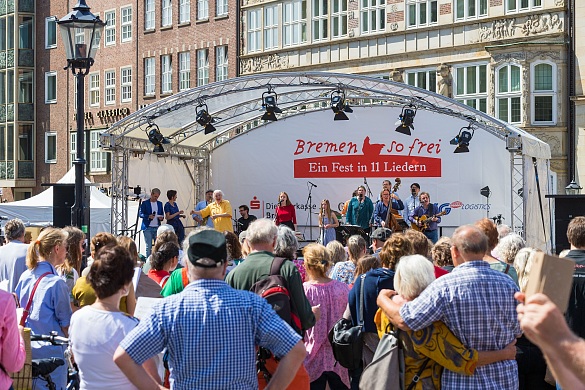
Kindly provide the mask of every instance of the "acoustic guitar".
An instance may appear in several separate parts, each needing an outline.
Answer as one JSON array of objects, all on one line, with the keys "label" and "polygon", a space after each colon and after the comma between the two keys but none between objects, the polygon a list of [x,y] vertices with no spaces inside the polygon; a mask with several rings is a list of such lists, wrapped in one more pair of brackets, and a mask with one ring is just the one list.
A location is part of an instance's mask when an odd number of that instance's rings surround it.
[{"label": "acoustic guitar", "polygon": [[414,220],[420,223],[420,227],[415,223],[411,224],[411,226],[414,230],[423,232],[427,230],[431,221],[432,218],[441,216],[446,215],[447,211],[443,211],[439,213],[432,216],[423,215],[419,217],[414,216]]}]

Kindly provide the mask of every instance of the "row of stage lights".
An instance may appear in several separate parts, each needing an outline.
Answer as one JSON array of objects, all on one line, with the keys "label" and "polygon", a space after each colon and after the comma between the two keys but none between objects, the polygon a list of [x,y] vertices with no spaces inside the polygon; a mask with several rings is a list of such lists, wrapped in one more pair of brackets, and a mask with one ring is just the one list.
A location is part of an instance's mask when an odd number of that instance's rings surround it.
[{"label": "row of stage lights", "polygon": [[[262,106],[261,111],[265,111],[261,118],[263,121],[278,121],[276,114],[282,113],[282,110],[278,107],[277,102],[278,97],[272,86],[268,85],[268,90],[262,94]],[[333,91],[330,95],[330,106],[334,114],[334,120],[350,120],[346,113],[353,113],[353,110],[346,100],[345,93],[340,89]],[[397,126],[395,131],[410,136],[414,127],[414,121],[417,111],[417,107],[413,104],[408,104],[403,107],[396,124]],[[475,129],[470,125],[460,129],[459,133],[449,143],[457,146],[454,153],[464,153],[469,152],[469,144],[474,134]],[[155,123],[149,120],[146,131],[149,141],[155,145],[153,153],[164,153],[164,149],[162,145],[170,143],[170,139],[163,136]],[[207,104],[200,102],[196,109],[196,122],[204,128],[204,134],[207,135],[217,130],[212,124],[216,120],[209,114]]]}]

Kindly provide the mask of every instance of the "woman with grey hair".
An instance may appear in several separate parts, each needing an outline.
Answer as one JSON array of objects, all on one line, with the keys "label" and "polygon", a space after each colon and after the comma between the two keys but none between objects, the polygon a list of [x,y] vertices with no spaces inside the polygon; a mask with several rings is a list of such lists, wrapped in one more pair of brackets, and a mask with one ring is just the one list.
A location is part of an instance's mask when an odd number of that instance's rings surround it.
[{"label": "woman with grey hair", "polygon": [[[487,365],[502,360],[515,360],[515,341],[499,351],[479,351],[464,346],[442,321],[438,321],[419,331],[398,331],[397,333],[404,346],[405,374],[405,388],[413,382],[415,375],[419,377],[412,389],[441,389],[441,376],[443,368],[464,375],[472,375],[477,366]],[[402,256],[397,266],[394,281],[395,289],[399,296],[390,298],[384,289],[381,295],[386,299],[398,299],[404,302],[413,300],[421,294],[429,284],[435,280],[434,266],[427,258],[421,255]],[[380,338],[394,327],[383,312],[383,304],[376,314],[375,320]]]},{"label": "woman with grey hair", "polygon": [[287,225],[279,225],[274,252],[275,256],[282,257],[293,261],[301,276],[303,283],[306,281],[306,271],[304,265],[304,261],[301,259],[297,259],[297,251],[299,247],[298,241],[293,230],[291,230]]},{"label": "woman with grey hair", "polygon": [[365,239],[359,235],[354,235],[348,238],[347,243],[349,257],[349,261],[338,262],[333,268],[330,275],[331,279],[337,280],[345,283],[349,285],[354,282],[356,265],[359,259],[365,255],[367,250],[366,246],[367,246]]},{"label": "woman with grey hair", "polygon": [[498,244],[494,249],[494,251],[500,260],[508,264],[514,264],[514,260],[517,254],[520,250],[526,246],[525,240],[519,235],[515,233],[511,233],[501,239]]}]

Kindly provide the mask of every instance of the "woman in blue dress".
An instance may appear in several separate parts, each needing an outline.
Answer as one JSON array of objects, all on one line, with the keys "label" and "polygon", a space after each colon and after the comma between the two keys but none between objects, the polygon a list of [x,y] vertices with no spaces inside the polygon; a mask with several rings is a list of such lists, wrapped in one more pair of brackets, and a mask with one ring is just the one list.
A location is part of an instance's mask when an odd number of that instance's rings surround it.
[{"label": "woman in blue dress", "polygon": [[339,222],[335,214],[331,211],[330,206],[329,200],[325,199],[321,202],[321,206],[319,216],[320,238],[322,245],[326,245],[330,242],[336,240],[336,233],[335,228],[339,226]]},{"label": "woman in blue dress", "polygon": [[165,203],[164,207],[165,217],[167,224],[173,226],[175,234],[177,235],[180,244],[181,244],[185,236],[183,223],[181,222],[180,218],[185,218],[184,210],[180,210],[176,202],[177,198],[177,190],[167,190],[167,197],[169,201]]},{"label": "woman in blue dress", "polygon": [[[47,228],[41,232],[37,240],[31,243],[28,249],[26,260],[28,270],[22,274],[15,289],[21,307],[26,308],[30,298],[31,304],[24,326],[31,329],[32,334],[41,334],[46,335],[55,330],[59,336],[67,337],[72,311],[70,304],[70,291],[65,283],[58,274],[55,267],[65,263],[67,252],[66,242],[67,233],[61,229],[53,228]],[[64,351],[62,346],[54,346],[45,342],[32,341],[32,359],[55,357],[64,359]],[[65,389],[67,376],[67,365],[63,365],[52,372],[51,377],[58,389]],[[33,382],[33,389],[45,389],[48,385],[43,381],[38,379]]]}]

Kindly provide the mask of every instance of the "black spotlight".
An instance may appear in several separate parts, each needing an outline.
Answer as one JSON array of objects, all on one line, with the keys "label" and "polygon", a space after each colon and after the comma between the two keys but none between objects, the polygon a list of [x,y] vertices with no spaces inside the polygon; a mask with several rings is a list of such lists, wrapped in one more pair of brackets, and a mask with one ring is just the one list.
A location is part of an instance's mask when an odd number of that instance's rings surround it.
[{"label": "black spotlight", "polygon": [[262,107],[265,112],[261,118],[262,120],[269,121],[277,121],[276,113],[282,113],[282,111],[277,105],[277,95],[269,85],[269,90],[263,93],[262,96],[263,102]]},{"label": "black spotlight", "polygon": [[459,134],[450,141],[450,145],[458,145],[454,152],[455,153],[465,153],[469,152],[469,144],[474,134],[474,129],[470,127],[464,127],[460,129]]},{"label": "black spotlight", "polygon": [[409,104],[408,106],[404,106],[397,122],[395,124],[399,125],[396,129],[397,132],[407,135],[411,136],[411,130],[414,130],[414,126],[413,124],[417,109],[415,105]]},{"label": "black spotlight", "polygon": [[204,134],[206,135],[215,131],[217,129],[210,123],[214,123],[214,119],[208,112],[208,108],[206,104],[199,104],[196,108],[196,119],[197,123],[204,127]]},{"label": "black spotlight", "polygon": [[342,91],[338,90],[331,93],[331,108],[335,114],[334,120],[349,120],[348,116],[344,113],[353,113],[353,111],[345,99],[345,95]]},{"label": "black spotlight", "polygon": [[164,149],[162,145],[165,144],[169,144],[170,140],[162,135],[158,126],[153,122],[149,122],[148,126],[146,130],[147,135],[150,142],[155,145],[153,152],[156,153],[165,153]]}]

